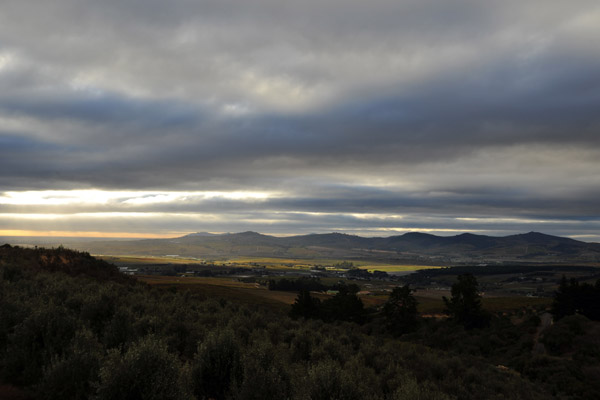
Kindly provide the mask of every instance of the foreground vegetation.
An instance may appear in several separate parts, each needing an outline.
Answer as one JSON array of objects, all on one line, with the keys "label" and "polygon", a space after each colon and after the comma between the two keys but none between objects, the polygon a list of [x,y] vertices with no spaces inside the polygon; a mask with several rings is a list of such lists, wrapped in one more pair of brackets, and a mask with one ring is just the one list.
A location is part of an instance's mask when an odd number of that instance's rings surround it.
[{"label": "foreground vegetation", "polygon": [[[411,324],[390,325],[390,318],[403,314],[402,301],[411,290],[398,290],[395,305],[379,310],[361,309],[360,318],[338,321],[334,312],[335,302],[328,303],[324,318],[290,318],[284,309],[214,298],[201,290],[153,287],[121,275],[115,266],[71,250],[25,249],[3,246],[0,250],[0,383],[12,385],[33,398],[56,399],[85,398],[108,399],[425,399],[496,399],[599,398],[599,363],[598,324],[580,315],[567,316],[540,335],[540,319],[534,311],[522,313],[517,322],[491,314],[487,323],[470,329],[455,317],[445,320],[424,320],[414,315],[414,304],[408,304]],[[344,296],[352,296],[355,289],[344,291]],[[537,343],[548,347],[536,352]]]}]

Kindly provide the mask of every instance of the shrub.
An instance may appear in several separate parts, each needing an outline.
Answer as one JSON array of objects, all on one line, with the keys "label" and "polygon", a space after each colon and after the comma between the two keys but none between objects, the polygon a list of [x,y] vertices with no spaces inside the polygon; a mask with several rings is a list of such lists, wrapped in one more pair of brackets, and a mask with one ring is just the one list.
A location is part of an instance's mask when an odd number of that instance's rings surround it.
[{"label": "shrub", "polygon": [[39,397],[50,400],[75,399],[89,398],[94,393],[102,357],[102,347],[89,330],[84,329],[77,332],[71,344],[63,356],[55,359],[45,371],[43,379],[36,389]]},{"label": "shrub", "polygon": [[128,351],[122,356],[118,350],[111,350],[100,371],[100,383],[97,393],[98,400],[109,399],[113,400],[142,399],[154,400],[165,399],[192,399],[189,388],[185,381],[184,371],[175,355],[169,353],[165,344],[153,337],[149,336],[132,345]]},{"label": "shrub", "polygon": [[210,398],[223,398],[234,387],[241,382],[242,374],[241,357],[239,345],[236,341],[234,334],[231,330],[225,330],[220,332],[216,331],[211,332],[203,343],[200,344],[192,367],[192,378],[194,389],[194,393],[199,399]]},{"label": "shrub", "polygon": [[51,361],[57,357],[62,356],[78,328],[78,321],[63,307],[50,304],[33,313],[20,324],[15,327],[13,333],[7,338],[7,353],[4,363],[4,373],[8,381],[15,384],[27,386],[38,383],[42,376],[44,368],[50,365]]},{"label": "shrub", "polygon": [[268,342],[263,342],[254,344],[251,349],[243,358],[243,380],[234,397],[243,400],[284,399],[291,397],[291,380],[285,364],[277,355],[278,351]]}]

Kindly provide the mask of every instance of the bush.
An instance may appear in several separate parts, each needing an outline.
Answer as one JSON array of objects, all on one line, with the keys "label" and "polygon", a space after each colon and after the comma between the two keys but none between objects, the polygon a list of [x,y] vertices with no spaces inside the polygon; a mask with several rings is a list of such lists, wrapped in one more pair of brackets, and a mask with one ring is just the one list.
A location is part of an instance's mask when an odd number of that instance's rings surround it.
[{"label": "bush", "polygon": [[353,381],[344,373],[339,364],[332,360],[326,360],[315,364],[309,369],[308,374],[303,383],[303,390],[311,400],[320,400],[341,399],[345,400],[358,399],[362,399]]},{"label": "bush", "polygon": [[210,333],[204,342],[199,345],[197,354],[192,367],[192,378],[194,389],[194,393],[199,399],[212,398],[216,398],[221,399],[242,380],[242,372],[240,348],[231,329],[219,332],[215,331]]},{"label": "bush", "polygon": [[277,357],[278,351],[268,342],[256,343],[243,359],[243,381],[237,390],[234,397],[243,400],[284,399],[291,397],[291,380],[285,364]]},{"label": "bush", "polygon": [[77,332],[71,344],[63,356],[55,359],[45,371],[43,379],[36,389],[39,397],[50,400],[75,399],[89,398],[95,390],[102,357],[102,348],[90,330],[84,329]]},{"label": "bush", "polygon": [[4,363],[4,374],[7,380],[14,384],[26,386],[36,384],[41,380],[44,368],[49,366],[53,359],[62,356],[78,328],[78,321],[63,307],[50,304],[35,312],[14,328],[14,332],[7,338],[7,353]]},{"label": "bush", "polygon": [[583,334],[585,330],[585,326],[590,323],[586,317],[579,315],[572,315],[562,318],[560,321],[549,327],[545,330],[541,339],[542,342],[550,353],[556,355],[564,354],[573,350],[573,343],[576,337]]},{"label": "bush", "polygon": [[169,353],[165,344],[151,336],[143,339],[131,346],[124,356],[117,349],[110,352],[100,371],[100,383],[97,394],[98,400],[141,399],[155,400],[166,399],[192,399],[183,369],[175,355]]}]

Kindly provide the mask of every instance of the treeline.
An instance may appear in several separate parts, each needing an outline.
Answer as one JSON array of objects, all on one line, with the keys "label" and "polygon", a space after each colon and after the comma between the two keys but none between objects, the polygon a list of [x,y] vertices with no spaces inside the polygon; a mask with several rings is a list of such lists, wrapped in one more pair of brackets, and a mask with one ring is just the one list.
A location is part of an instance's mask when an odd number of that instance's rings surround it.
[{"label": "treeline", "polygon": [[589,266],[541,265],[488,265],[486,266],[458,266],[419,270],[412,274],[407,276],[403,276],[403,280],[408,282],[419,281],[426,277],[431,277],[449,275],[457,275],[470,274],[483,276],[486,275],[512,274],[551,271],[562,271],[566,270],[596,274],[598,273],[598,268]]},{"label": "treeline", "polygon": [[308,290],[301,290],[289,313],[292,318],[319,318],[325,321],[346,321],[360,323],[366,322],[367,314],[363,302],[357,295],[359,287],[353,284],[349,285],[341,284],[337,286],[338,292],[332,297],[322,301],[318,298],[312,297]]},{"label": "treeline", "polygon": [[[409,285],[395,288],[390,295],[388,300],[381,310],[366,310],[361,299],[357,295],[360,289],[358,285],[341,283],[335,286],[337,293],[333,296],[322,301],[318,298],[311,296],[308,288],[317,288],[320,281],[316,279],[303,278],[293,281],[284,280],[290,289],[299,288],[299,293],[289,313],[292,318],[318,318],[328,321],[341,320],[362,323],[373,318],[384,315],[386,324],[394,334],[401,334],[416,330],[418,325],[417,312],[417,302]],[[487,326],[491,317],[482,309],[477,280],[470,274],[458,275],[458,282],[452,286],[452,295],[451,299],[443,298],[446,306],[446,312],[452,320],[460,324],[466,329],[481,328]]]},{"label": "treeline", "polygon": [[316,278],[301,277],[296,279],[290,279],[284,278],[276,280],[271,278],[268,282],[268,286],[269,290],[286,291],[292,291],[296,292],[301,291],[306,291],[325,292],[329,290],[338,290],[339,285],[326,285],[322,283],[320,279]]},{"label": "treeline", "polygon": [[[296,292],[301,291],[324,292],[332,290],[337,291],[344,287],[345,283],[328,285],[323,283],[319,278],[311,277],[299,277],[301,278],[291,279],[284,278],[278,279],[268,279],[268,290],[285,291],[292,291]],[[381,271],[375,271],[372,273],[366,270],[354,268],[347,271],[346,276],[351,279],[353,278],[376,279],[384,279],[389,277],[388,273]]]},{"label": "treeline", "polygon": [[350,278],[363,279],[369,280],[372,279],[389,279],[390,275],[384,271],[374,270],[376,271],[370,272],[365,269],[355,268],[351,268],[346,272],[346,276]]},{"label": "treeline", "polygon": [[175,264],[171,263],[149,264],[129,264],[121,263],[120,266],[137,269],[141,273],[150,275],[174,276],[186,273],[204,277],[223,276],[245,274],[256,274],[256,269],[243,267],[238,267],[220,266],[213,264]]}]

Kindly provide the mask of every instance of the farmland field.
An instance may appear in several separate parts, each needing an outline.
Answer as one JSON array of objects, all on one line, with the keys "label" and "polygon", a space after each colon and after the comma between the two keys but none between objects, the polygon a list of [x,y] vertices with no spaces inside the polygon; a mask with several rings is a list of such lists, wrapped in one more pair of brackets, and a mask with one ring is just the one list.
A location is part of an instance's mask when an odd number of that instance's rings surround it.
[{"label": "farmland field", "polygon": [[[203,294],[208,297],[240,301],[249,304],[257,304],[266,305],[276,309],[286,311],[296,298],[297,292],[272,291],[256,283],[250,283],[242,282],[235,278],[217,277],[177,277],[140,275],[136,278],[154,287],[166,289],[172,288],[178,290],[189,290]],[[491,312],[512,312],[528,308],[545,308],[550,306],[552,299],[520,296],[511,296],[509,297],[483,297],[482,302],[483,308]],[[419,313],[430,314],[438,314],[443,312],[444,308],[442,296],[450,297],[450,291],[428,290],[419,290],[415,294],[419,303],[418,307]],[[387,301],[387,295],[360,295],[361,299],[366,307],[374,307],[382,305]],[[322,293],[313,293],[314,296],[323,300],[332,296]]]},{"label": "farmland field", "polygon": [[324,259],[306,259],[284,258],[256,257],[241,257],[226,259],[202,259],[186,257],[172,256],[156,256],[140,255],[136,256],[126,255],[99,255],[97,257],[116,264],[207,264],[218,266],[243,267],[247,268],[260,267],[265,267],[269,269],[283,269],[287,270],[292,269],[307,270],[320,266],[325,267],[330,270],[341,270],[348,269],[339,267],[344,263],[360,269],[364,269],[370,272],[377,270],[387,272],[399,272],[414,271],[423,269],[442,268],[439,266],[431,266],[408,264],[396,264],[382,263],[360,260]]}]

